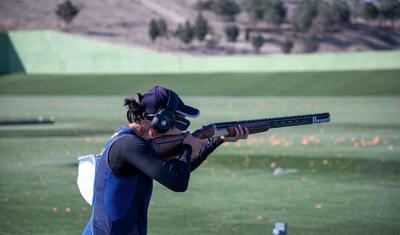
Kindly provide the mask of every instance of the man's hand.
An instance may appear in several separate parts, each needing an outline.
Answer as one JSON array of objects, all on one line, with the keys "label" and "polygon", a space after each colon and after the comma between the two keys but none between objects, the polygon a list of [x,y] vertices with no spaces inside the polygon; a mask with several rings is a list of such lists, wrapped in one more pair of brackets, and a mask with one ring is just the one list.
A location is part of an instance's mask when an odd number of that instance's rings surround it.
[{"label": "man's hand", "polygon": [[221,137],[224,142],[235,142],[239,140],[240,139],[247,139],[249,132],[248,128],[244,127],[240,125],[239,125],[235,127],[235,136],[233,137],[229,137],[223,136]]},{"label": "man's hand", "polygon": [[183,142],[183,144],[186,144],[191,145],[192,149],[192,153],[191,157],[192,159],[197,156],[198,156],[202,148],[203,144],[205,144],[207,140],[208,139],[201,139],[193,137],[190,133],[188,133],[185,138]]}]

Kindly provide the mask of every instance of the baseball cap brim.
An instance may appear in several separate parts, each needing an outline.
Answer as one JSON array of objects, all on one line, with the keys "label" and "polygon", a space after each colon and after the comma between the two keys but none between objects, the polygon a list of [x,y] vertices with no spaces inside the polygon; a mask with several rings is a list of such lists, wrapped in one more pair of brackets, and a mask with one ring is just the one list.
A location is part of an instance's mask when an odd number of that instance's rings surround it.
[{"label": "baseball cap brim", "polygon": [[178,114],[182,116],[194,118],[199,116],[200,112],[199,110],[193,107],[184,104],[183,102],[177,94],[171,90],[162,87],[156,86],[151,89],[142,96],[141,103],[145,110],[146,116],[154,116],[157,111],[161,107],[168,106],[170,110],[174,111]]},{"label": "baseball cap brim", "polygon": [[178,114],[189,117],[194,118],[199,116],[200,112],[199,110],[193,107],[186,105],[181,101],[176,111]]}]

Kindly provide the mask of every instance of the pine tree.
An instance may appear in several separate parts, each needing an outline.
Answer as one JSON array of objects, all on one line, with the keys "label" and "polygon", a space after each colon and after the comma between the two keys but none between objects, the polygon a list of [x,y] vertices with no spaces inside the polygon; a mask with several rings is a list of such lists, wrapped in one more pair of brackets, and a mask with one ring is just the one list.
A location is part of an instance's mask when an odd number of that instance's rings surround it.
[{"label": "pine tree", "polygon": [[194,37],[194,32],[193,28],[190,23],[189,21],[186,21],[184,26],[183,27],[180,31],[178,36],[180,40],[186,44],[190,44]]},{"label": "pine tree", "polygon": [[154,19],[152,19],[149,25],[149,30],[148,32],[150,37],[153,42],[160,36],[160,31],[156,20]]},{"label": "pine tree", "polygon": [[194,32],[195,36],[199,41],[203,41],[209,30],[209,28],[208,21],[205,19],[201,13],[199,13],[196,19],[194,27]]},{"label": "pine tree", "polygon": [[164,37],[168,36],[168,26],[166,21],[162,18],[161,18],[157,21],[157,25],[159,32],[159,36]]}]

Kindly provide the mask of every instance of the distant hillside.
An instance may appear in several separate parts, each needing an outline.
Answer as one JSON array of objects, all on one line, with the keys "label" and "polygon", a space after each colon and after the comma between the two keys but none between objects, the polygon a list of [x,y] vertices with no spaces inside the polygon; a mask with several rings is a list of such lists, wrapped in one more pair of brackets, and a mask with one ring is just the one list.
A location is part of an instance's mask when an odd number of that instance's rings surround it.
[{"label": "distant hillside", "polygon": [[279,54],[273,55],[266,55],[194,56],[182,53],[159,52],[141,47],[129,47],[87,38],[85,37],[51,31],[16,31],[18,32],[0,33],[0,54],[5,56],[0,56],[0,73],[56,74],[122,74],[126,73],[145,74],[209,73],[253,73],[276,72],[337,71],[362,71],[385,70],[398,70],[400,66],[400,51],[328,53],[300,54],[284,55]]},{"label": "distant hillside", "polygon": [[[299,1],[285,1],[287,19],[278,27],[263,21],[255,23],[243,9],[234,22],[227,20],[211,11],[203,11],[204,16],[213,30],[217,42],[214,48],[207,47],[206,43],[195,40],[189,45],[185,45],[172,35],[178,26],[188,20],[193,24],[198,14],[196,7],[197,0],[107,0],[102,1],[92,0],[70,0],[81,10],[76,18],[67,26],[56,16],[55,11],[60,1],[43,0],[39,1],[23,0],[2,0],[0,6],[0,31],[36,29],[46,29],[64,31],[74,34],[79,34],[103,40],[129,45],[146,47],[161,51],[180,51],[192,54],[240,54],[255,53],[250,41],[245,40],[247,31],[247,36],[260,33],[266,40],[259,53],[281,53],[281,43],[287,38],[291,38],[294,42],[293,52],[304,52],[304,42],[308,40],[307,33],[297,32],[289,21],[293,14],[293,10]],[[400,50],[400,30],[395,30],[399,22],[395,22],[394,27],[390,22],[374,21],[366,24],[362,19],[353,17],[350,24],[343,26],[331,28],[328,32],[318,31],[314,32],[319,43],[317,52],[381,50]],[[164,19],[168,26],[168,37],[159,38],[153,43],[148,34],[150,19]],[[224,31],[225,26],[236,24],[241,29],[236,43],[227,41]]]}]

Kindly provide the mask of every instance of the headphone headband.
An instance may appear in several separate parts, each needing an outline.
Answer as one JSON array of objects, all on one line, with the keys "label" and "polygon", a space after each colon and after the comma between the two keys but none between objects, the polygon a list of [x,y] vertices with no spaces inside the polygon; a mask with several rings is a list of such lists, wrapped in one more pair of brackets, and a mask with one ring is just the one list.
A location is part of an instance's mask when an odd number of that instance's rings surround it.
[{"label": "headphone headband", "polygon": [[[150,90],[144,95],[138,94],[139,98],[139,105],[141,109],[140,115],[141,117],[151,121],[152,128],[153,128],[160,133],[164,133],[170,129],[175,126],[181,130],[185,130],[189,127],[190,123],[185,117],[186,116],[184,111],[192,107],[185,106],[177,94],[172,91],[171,90],[156,86]],[[131,116],[128,113],[128,121]],[[190,117],[191,112],[188,112]],[[196,110],[198,114],[198,110]]]}]

